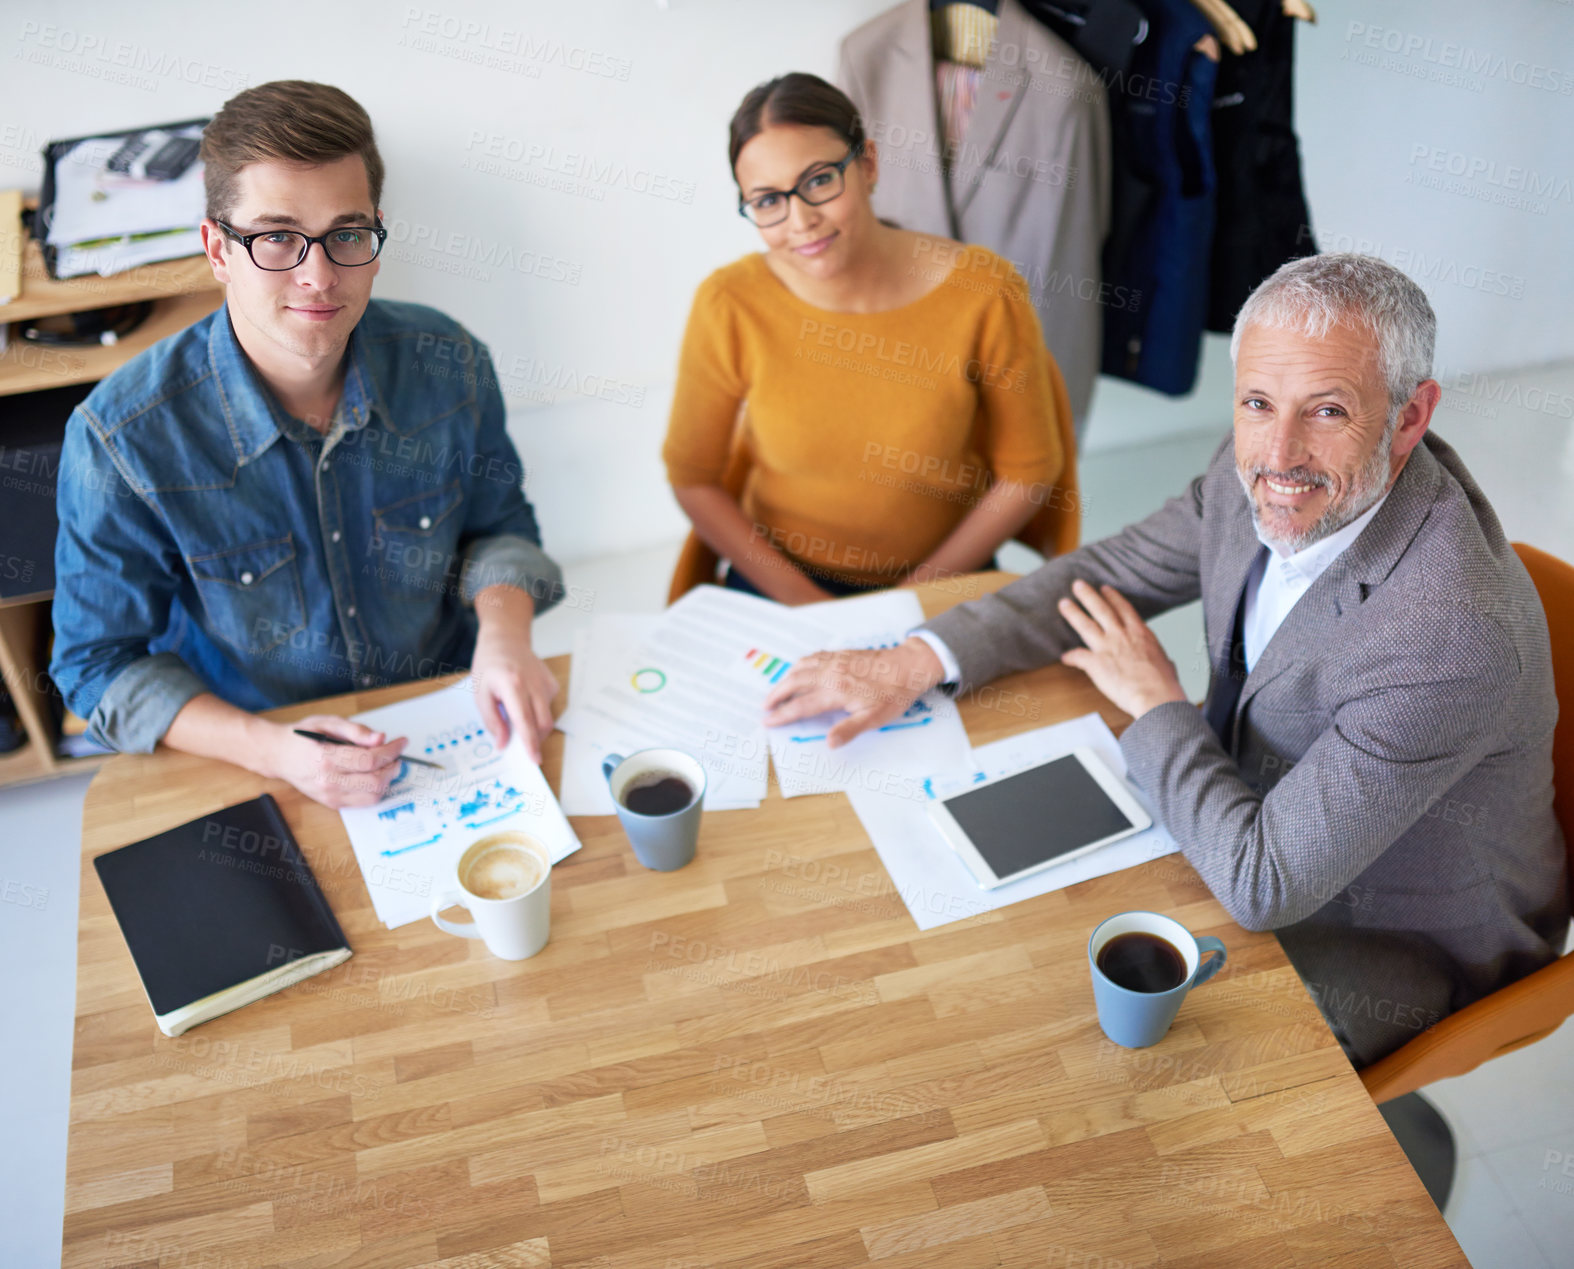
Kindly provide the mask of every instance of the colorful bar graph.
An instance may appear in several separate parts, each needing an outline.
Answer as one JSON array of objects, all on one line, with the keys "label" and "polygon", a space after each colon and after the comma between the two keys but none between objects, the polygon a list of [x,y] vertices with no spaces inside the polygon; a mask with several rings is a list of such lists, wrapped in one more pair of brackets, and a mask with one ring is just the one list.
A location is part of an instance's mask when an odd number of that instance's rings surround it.
[{"label": "colorful bar graph", "polygon": [[792,663],[752,647],[745,655],[745,660],[771,682],[776,683],[791,667]]}]

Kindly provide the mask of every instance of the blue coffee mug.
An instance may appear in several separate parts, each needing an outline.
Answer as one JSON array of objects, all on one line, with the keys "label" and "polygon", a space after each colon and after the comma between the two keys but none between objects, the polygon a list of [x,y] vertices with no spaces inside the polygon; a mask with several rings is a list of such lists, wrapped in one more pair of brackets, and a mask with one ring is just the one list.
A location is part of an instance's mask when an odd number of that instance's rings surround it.
[{"label": "blue coffee mug", "polygon": [[[1133,910],[1107,918],[1093,931],[1088,944],[1088,957],[1099,1024],[1107,1037],[1117,1044],[1133,1049],[1157,1044],[1168,1031],[1188,992],[1212,978],[1225,965],[1227,954],[1224,943],[1215,937],[1195,937],[1180,923],[1159,913]],[[1098,966],[1097,959],[1105,944],[1118,935],[1142,932],[1160,938],[1174,947],[1185,959],[1185,978],[1177,986],[1162,992],[1135,991],[1111,981]],[[1217,953],[1204,964],[1205,953]]]},{"label": "blue coffee mug", "polygon": [[[602,764],[602,773],[608,783],[617,814],[640,864],[653,871],[674,871],[694,859],[700,826],[706,782],[706,770],[695,758],[677,749],[657,748],[638,751],[626,757],[616,753],[608,755]],[[683,807],[663,815],[648,815],[631,810],[623,800],[630,783],[651,776],[675,775],[690,785],[692,799]]]}]

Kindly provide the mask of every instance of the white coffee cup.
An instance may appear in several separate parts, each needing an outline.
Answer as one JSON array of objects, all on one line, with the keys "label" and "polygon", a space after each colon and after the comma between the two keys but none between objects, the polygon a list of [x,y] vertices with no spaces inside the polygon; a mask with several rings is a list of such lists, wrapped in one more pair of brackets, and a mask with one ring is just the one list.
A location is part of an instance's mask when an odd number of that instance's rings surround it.
[{"label": "white coffee cup", "polygon": [[[548,942],[550,926],[550,857],[545,845],[525,833],[509,831],[490,834],[475,841],[462,854],[455,869],[454,886],[433,898],[431,917],[438,927],[461,938],[482,939],[490,952],[501,959],[520,960],[536,955]],[[473,920],[453,923],[439,914],[452,905],[467,908]]]}]

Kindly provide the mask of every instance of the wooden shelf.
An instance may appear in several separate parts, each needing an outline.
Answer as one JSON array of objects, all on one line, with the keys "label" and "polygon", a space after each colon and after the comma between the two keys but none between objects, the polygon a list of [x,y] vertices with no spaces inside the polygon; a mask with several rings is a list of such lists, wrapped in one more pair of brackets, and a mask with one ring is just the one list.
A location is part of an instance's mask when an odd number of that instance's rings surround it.
[{"label": "wooden shelf", "polygon": [[[140,266],[109,277],[91,276],[60,281],[48,277],[40,244],[29,237],[23,245],[20,294],[0,308],[0,324],[151,300],[155,308],[140,328],[112,345],[42,345],[13,338],[0,359],[0,397],[99,381],[154,343],[211,313],[222,303],[223,293],[203,255]],[[64,758],[55,753],[57,738],[46,681],[50,591],[0,599],[0,667],[30,743],[12,754],[0,755],[0,787],[97,771],[109,755]]]},{"label": "wooden shelf", "polygon": [[55,777],[59,773],[51,766],[45,766],[39,745],[28,743],[19,749],[0,756],[0,787],[27,783]]},{"label": "wooden shelf", "polygon": [[0,609],[0,673],[30,742],[28,750],[30,761],[18,764],[23,773],[10,782],[45,778],[53,774],[57,763],[53,750],[55,740],[48,695],[45,690],[49,628],[47,604]]},{"label": "wooden shelf", "polygon": [[0,670],[29,740],[24,748],[0,757],[0,787],[93,772],[111,755],[95,754],[77,758],[62,757],[54,750],[58,739],[49,694],[45,690],[49,628],[47,604],[13,606],[0,610]]},{"label": "wooden shelf", "polygon": [[40,244],[29,236],[23,251],[21,293],[8,304],[0,305],[0,321],[8,322],[156,299],[207,293],[217,297],[223,293],[203,255],[136,267],[108,277],[93,275],[58,281],[48,277]]},{"label": "wooden shelf", "polygon": [[[224,298],[218,289],[159,299],[151,316],[134,332],[112,345],[58,346],[34,344],[14,339],[0,358],[0,396],[98,381],[159,340],[188,326],[216,309]],[[0,308],[0,318],[8,320],[7,305]]]},{"label": "wooden shelf", "polygon": [[77,758],[53,757],[52,765],[45,766],[38,745],[30,744],[9,754],[0,755],[0,788],[93,773],[114,754],[98,754]]},{"label": "wooden shelf", "polygon": [[29,594],[0,598],[0,609],[20,606],[37,603],[46,603],[52,599],[53,589]]}]

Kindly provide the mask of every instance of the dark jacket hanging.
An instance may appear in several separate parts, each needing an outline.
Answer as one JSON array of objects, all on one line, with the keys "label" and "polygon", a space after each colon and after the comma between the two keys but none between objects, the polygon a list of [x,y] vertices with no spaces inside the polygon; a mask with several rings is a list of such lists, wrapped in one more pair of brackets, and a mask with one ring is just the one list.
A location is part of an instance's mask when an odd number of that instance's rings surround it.
[{"label": "dark jacket hanging", "polygon": [[1230,332],[1236,313],[1257,284],[1288,260],[1317,253],[1305,197],[1292,109],[1293,45],[1296,20],[1283,13],[1279,0],[1232,0],[1232,6],[1257,35],[1258,50],[1237,56],[1226,55],[1217,75],[1213,114],[1214,161],[1217,172],[1217,219],[1212,260],[1207,326],[1212,331]]},{"label": "dark jacket hanging", "polygon": [[1195,380],[1206,311],[1215,196],[1209,120],[1217,65],[1192,46],[1212,28],[1189,0],[1137,0],[1149,22],[1149,35],[1136,49],[1128,72],[1109,81],[1113,145],[1112,226],[1103,257],[1104,278],[1114,294],[1140,298],[1105,311],[1102,371],[1175,396],[1190,392]]}]

